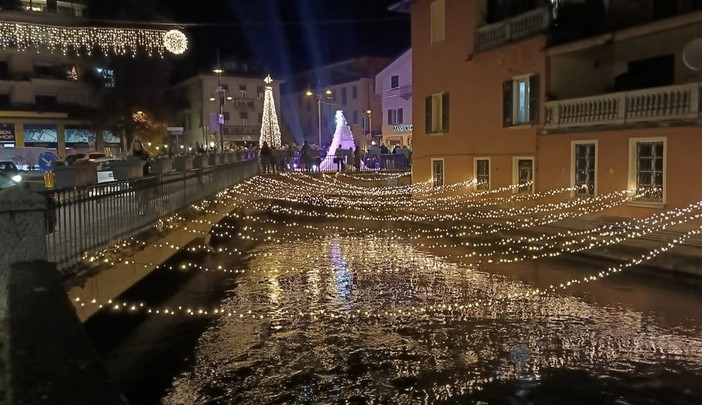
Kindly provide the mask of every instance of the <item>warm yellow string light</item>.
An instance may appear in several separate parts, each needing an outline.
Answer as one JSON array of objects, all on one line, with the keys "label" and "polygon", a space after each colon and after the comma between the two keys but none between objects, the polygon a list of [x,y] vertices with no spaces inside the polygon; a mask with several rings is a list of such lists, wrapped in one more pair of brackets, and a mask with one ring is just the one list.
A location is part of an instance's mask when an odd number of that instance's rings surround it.
[{"label": "warm yellow string light", "polygon": [[23,51],[32,49],[45,48],[51,51],[59,51],[66,55],[70,50],[79,53],[83,52],[90,55],[94,48],[100,48],[105,55],[111,54],[124,55],[131,53],[134,57],[140,49],[146,51],[149,56],[156,54],[163,56],[166,50],[175,54],[180,54],[187,50],[188,40],[183,32],[176,30],[164,30],[123,28],[62,26],[2,21],[0,25],[0,34],[3,50],[10,47]]}]

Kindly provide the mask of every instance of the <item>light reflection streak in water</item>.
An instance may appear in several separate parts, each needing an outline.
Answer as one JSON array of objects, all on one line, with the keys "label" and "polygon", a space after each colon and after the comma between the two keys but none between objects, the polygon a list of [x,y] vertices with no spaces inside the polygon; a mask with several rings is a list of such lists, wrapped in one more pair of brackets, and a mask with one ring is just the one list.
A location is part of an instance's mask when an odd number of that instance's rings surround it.
[{"label": "light reflection streak in water", "polygon": [[[483,389],[497,381],[520,381],[514,396],[524,395],[552,370],[585,370],[596,376],[639,375],[642,369],[653,375],[661,367],[683,374],[702,370],[702,343],[699,326],[660,327],[655,315],[620,306],[589,303],[579,297],[558,295],[509,300],[510,295],[522,296],[533,287],[497,274],[462,267],[415,249],[411,244],[397,244],[388,258],[388,239],[370,236],[365,239],[331,236],[288,244],[264,245],[259,249],[273,255],[255,255],[250,267],[260,271],[243,274],[233,296],[221,305],[224,309],[271,314],[263,320],[219,318],[200,338],[192,368],[174,381],[164,403],[200,403],[218,397],[245,403],[256,403],[308,401],[326,403],[353,398],[401,403],[425,403],[460,398]],[[468,304],[488,300],[492,303],[457,311],[417,313],[398,317],[392,315],[418,307],[439,307],[447,302]],[[348,316],[349,309],[389,314],[381,318],[304,316],[312,312]],[[325,255],[309,257],[310,252],[329,252]]]}]

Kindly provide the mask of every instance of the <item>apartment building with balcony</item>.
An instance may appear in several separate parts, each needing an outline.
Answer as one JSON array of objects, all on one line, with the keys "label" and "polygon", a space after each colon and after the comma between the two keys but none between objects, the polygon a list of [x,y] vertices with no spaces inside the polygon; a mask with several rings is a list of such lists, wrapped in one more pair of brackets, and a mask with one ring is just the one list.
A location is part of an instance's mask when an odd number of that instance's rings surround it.
[{"label": "apartment building with balcony", "polygon": [[434,184],[455,183],[478,178],[480,189],[496,188],[522,182],[524,192],[532,192],[536,155],[536,129],[547,68],[543,50],[547,44],[545,36],[540,34],[549,26],[551,16],[549,8],[519,3],[507,9],[500,8],[496,2],[443,0],[408,0],[395,3],[396,10],[411,12],[412,25],[413,161],[413,181],[420,182],[433,179]]},{"label": "apartment building with balcony", "polygon": [[537,180],[540,189],[574,186],[583,187],[573,196],[594,196],[627,189],[636,189],[642,196],[620,210],[632,215],[670,207],[682,207],[702,199],[702,191],[693,184],[702,174],[696,153],[702,146],[702,107],[700,103],[700,89],[702,78],[698,72],[685,65],[684,54],[685,46],[702,35],[702,10],[683,9],[684,13],[665,14],[666,18],[650,20],[627,28],[548,48],[546,54],[550,68],[548,83],[548,100],[544,105],[544,119],[539,132],[539,156],[543,157]]},{"label": "apartment building with balcony", "polygon": [[[41,49],[20,50],[10,45],[0,50],[0,147],[42,146],[55,149],[61,157],[72,149],[96,149],[111,143],[118,144],[120,139],[107,133],[97,137],[91,118],[100,100],[86,77],[102,76],[108,86],[114,78],[113,72],[93,65],[87,60]],[[69,25],[80,22],[86,5],[80,1],[22,1],[22,10],[0,12],[0,20],[9,22],[60,25]]]},{"label": "apartment building with balcony", "polygon": [[375,81],[376,94],[381,97],[382,117],[382,143],[389,148],[396,146],[406,146],[411,148],[412,140],[412,50],[410,49],[402,54],[376,76]]},{"label": "apartment building with balcony", "polygon": [[[375,85],[375,76],[390,63],[392,59],[377,57],[364,56],[324,66],[298,74],[288,80],[283,91],[283,113],[287,125],[291,130],[297,143],[305,141],[315,144],[319,143],[319,124],[321,120],[322,145],[330,144],[336,127],[335,116],[337,110],[342,110],[351,129],[358,146],[365,150],[373,141],[380,142],[383,118],[380,95],[376,94]],[[320,102],[318,107],[318,95]]]},{"label": "apartment building with balcony", "polygon": [[[265,75],[245,61],[229,61],[222,64],[224,71],[221,77],[223,93],[222,133],[225,144],[249,145],[258,144],[262,124],[265,87]],[[220,77],[212,72],[192,77],[174,86],[171,92],[175,100],[177,110],[176,117],[178,125],[183,127],[183,142],[188,145],[197,141],[208,146],[212,141],[218,145],[220,141],[220,94],[218,90]],[[272,87],[279,120],[281,120],[280,97],[280,81],[273,78]]]},{"label": "apartment building with balcony", "polygon": [[614,211],[624,215],[645,215],[653,209],[683,206],[702,199],[702,194],[689,182],[699,175],[695,153],[700,144],[699,74],[687,68],[683,60],[684,46],[700,35],[701,2],[644,0],[574,1],[406,0],[395,3],[394,9],[412,13],[413,83],[414,102],[413,181],[434,180],[435,185],[478,179],[478,189],[492,189],[520,183],[515,192],[545,191],[563,187],[581,186],[580,190],[565,198],[587,197],[628,189],[642,190],[640,198]]}]

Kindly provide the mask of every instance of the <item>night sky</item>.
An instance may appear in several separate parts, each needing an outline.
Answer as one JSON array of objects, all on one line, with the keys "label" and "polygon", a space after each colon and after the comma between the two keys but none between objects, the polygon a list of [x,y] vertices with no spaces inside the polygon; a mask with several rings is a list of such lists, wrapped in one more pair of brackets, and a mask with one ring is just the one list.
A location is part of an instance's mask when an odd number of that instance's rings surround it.
[{"label": "night sky", "polygon": [[[223,57],[229,55],[241,58],[253,57],[261,61],[262,65],[273,74],[286,76],[298,71],[364,54],[395,57],[410,47],[410,31],[409,16],[386,11],[388,6],[395,0],[212,0],[190,1],[156,0],[126,0],[121,3],[121,17],[164,22],[174,22],[186,24],[185,30],[191,41],[191,48],[185,56],[176,61],[180,75],[187,75],[214,65],[216,57],[216,48],[220,47]],[[187,26],[188,23],[217,24],[213,26],[203,25]]]}]

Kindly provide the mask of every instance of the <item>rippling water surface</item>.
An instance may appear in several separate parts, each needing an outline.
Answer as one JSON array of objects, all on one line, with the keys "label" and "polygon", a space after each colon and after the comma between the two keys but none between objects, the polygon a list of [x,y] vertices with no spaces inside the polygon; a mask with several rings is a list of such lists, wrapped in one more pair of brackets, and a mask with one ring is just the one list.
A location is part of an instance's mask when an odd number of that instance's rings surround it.
[{"label": "rippling water surface", "polygon": [[453,263],[410,242],[367,233],[322,232],[306,234],[303,227],[297,240],[257,244],[248,260],[235,260],[225,255],[199,256],[192,260],[238,270],[240,274],[202,273],[174,280],[172,273],[156,274],[132,294],[148,297],[154,289],[177,285],[177,291],[167,303],[217,309],[234,315],[202,318],[158,317],[126,318],[106,313],[88,325],[113,375],[134,403],[196,404],[215,403],[553,403],[702,403],[702,369],[701,300],[696,291],[628,275],[599,281],[558,294],[533,295],[534,288],[600,271],[605,264],[561,259],[476,268],[464,263]]}]

